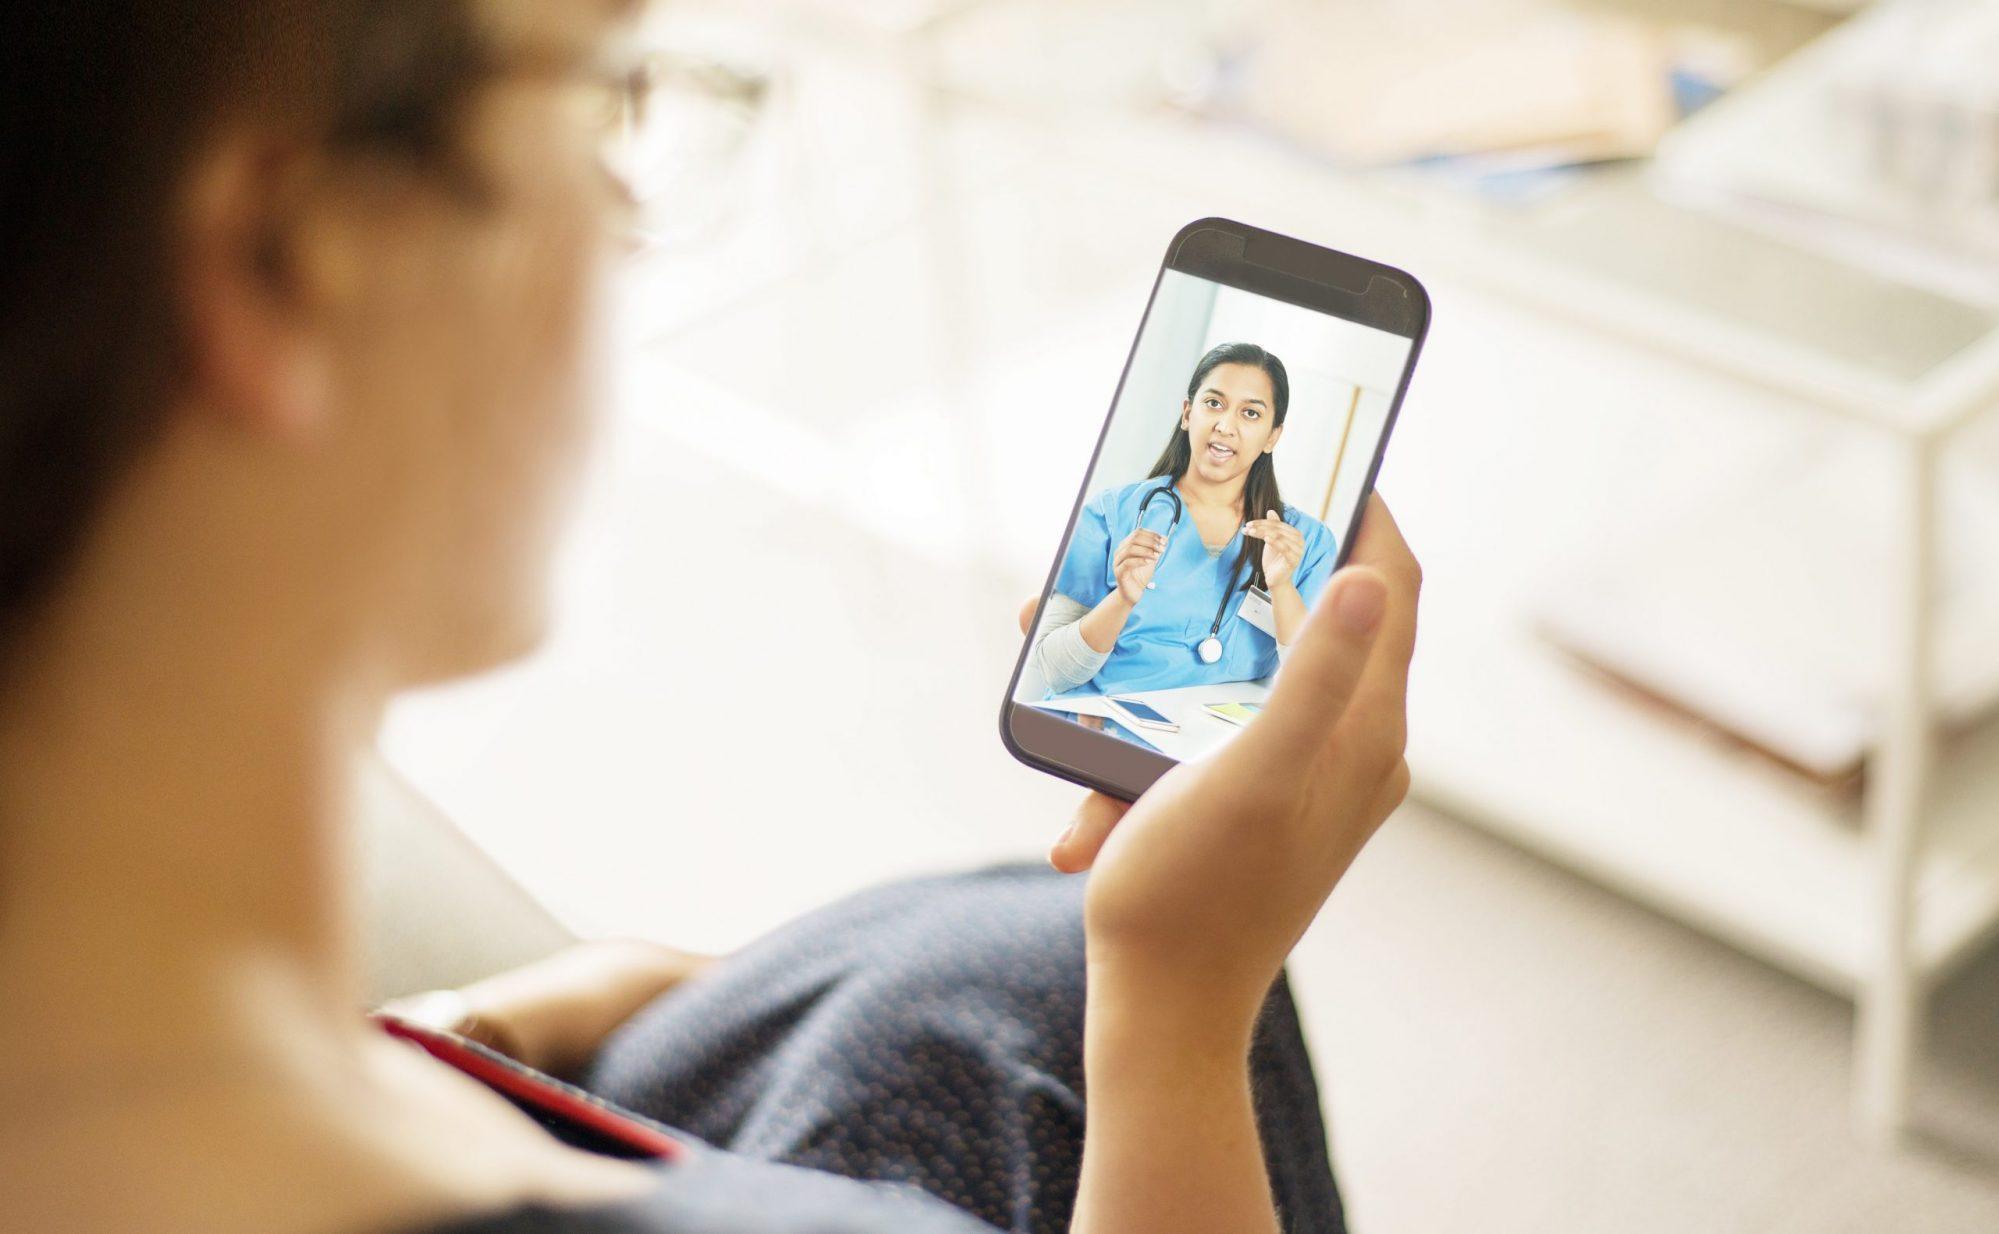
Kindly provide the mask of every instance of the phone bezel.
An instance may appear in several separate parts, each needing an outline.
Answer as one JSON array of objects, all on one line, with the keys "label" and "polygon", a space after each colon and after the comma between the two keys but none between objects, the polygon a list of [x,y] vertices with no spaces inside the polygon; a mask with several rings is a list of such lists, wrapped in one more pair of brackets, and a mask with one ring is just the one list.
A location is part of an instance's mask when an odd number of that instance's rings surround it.
[{"label": "phone bezel", "polygon": [[1181,228],[1169,243],[1067,521],[1002,700],[999,719],[1002,743],[1016,759],[1040,770],[1126,800],[1133,800],[1178,761],[1013,700],[1031,645],[1068,546],[1126,381],[1167,270],[1176,270],[1410,338],[1411,345],[1368,469],[1360,501],[1339,543],[1337,564],[1345,564],[1430,325],[1430,299],[1422,283],[1401,269],[1226,219],[1205,217]]}]

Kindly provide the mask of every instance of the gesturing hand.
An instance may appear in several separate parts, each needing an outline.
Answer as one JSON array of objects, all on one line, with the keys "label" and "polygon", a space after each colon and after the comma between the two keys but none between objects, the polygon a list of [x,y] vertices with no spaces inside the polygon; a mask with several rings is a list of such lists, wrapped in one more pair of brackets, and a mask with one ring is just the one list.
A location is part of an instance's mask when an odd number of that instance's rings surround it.
[{"label": "gesturing hand", "polygon": [[1119,591],[1126,603],[1135,606],[1144,595],[1166,543],[1164,535],[1140,528],[1134,531],[1120,543],[1113,555],[1112,567]]},{"label": "gesturing hand", "polygon": [[1267,587],[1273,590],[1291,582],[1304,554],[1304,537],[1301,531],[1284,520],[1279,512],[1272,510],[1264,518],[1249,520],[1243,526],[1243,535],[1262,540],[1261,563]]},{"label": "gesturing hand", "polygon": [[1108,982],[1124,998],[1191,1000],[1220,1014],[1253,1017],[1277,971],[1357,852],[1407,792],[1408,772],[1403,759],[1407,673],[1413,648],[1420,572],[1385,505],[1374,498],[1362,523],[1350,566],[1338,572],[1303,628],[1259,718],[1219,751],[1173,768],[1131,806],[1097,794],[1086,800],[1076,822],[1050,852],[1050,862],[1064,871],[1091,870],[1085,912],[1093,982]]}]

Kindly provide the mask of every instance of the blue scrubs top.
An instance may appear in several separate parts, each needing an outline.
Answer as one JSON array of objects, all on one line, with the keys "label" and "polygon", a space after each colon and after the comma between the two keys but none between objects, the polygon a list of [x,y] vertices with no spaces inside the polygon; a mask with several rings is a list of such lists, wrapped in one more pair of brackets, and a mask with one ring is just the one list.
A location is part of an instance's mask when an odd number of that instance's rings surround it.
[{"label": "blue scrubs top", "polygon": [[[1277,670],[1276,639],[1243,619],[1238,612],[1250,572],[1246,565],[1235,573],[1235,588],[1218,633],[1224,652],[1215,664],[1202,663],[1195,648],[1207,637],[1244,540],[1240,529],[1217,557],[1210,557],[1191,518],[1183,518],[1171,534],[1153,577],[1154,585],[1135,606],[1105,663],[1089,684],[1106,694],[1196,685],[1257,680]],[[1174,477],[1156,477],[1096,494],[1084,503],[1053,590],[1087,607],[1093,607],[1116,589],[1111,563],[1115,549],[1136,527],[1146,494],[1173,485]],[[1304,535],[1304,554],[1292,580],[1308,607],[1316,602],[1332,572],[1337,555],[1335,537],[1320,521],[1287,504],[1282,517]],[[1145,509],[1145,527],[1164,533],[1171,519],[1172,501],[1160,496]]]}]

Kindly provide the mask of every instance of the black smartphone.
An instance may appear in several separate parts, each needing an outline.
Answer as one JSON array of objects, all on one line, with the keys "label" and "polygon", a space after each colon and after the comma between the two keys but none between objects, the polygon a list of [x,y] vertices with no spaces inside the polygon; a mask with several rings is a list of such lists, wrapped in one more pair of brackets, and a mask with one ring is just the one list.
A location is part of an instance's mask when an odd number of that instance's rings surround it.
[{"label": "black smartphone", "polygon": [[[1415,278],[1399,269],[1228,220],[1209,218],[1187,225],[1171,240],[1001,708],[1001,738],[1016,759],[1083,785],[1132,800],[1175,763],[1213,748],[1245,727],[1216,714],[1254,714],[1308,610],[1349,551],[1430,321],[1429,295]],[[1132,725],[1135,705],[1160,721]]]}]

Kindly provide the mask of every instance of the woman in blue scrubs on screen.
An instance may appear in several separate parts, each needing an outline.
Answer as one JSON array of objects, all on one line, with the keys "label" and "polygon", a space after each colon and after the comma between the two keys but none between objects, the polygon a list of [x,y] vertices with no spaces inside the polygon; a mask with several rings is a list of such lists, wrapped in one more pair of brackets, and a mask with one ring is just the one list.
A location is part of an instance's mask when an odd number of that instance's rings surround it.
[{"label": "woman in blue scrubs on screen", "polygon": [[1289,394],[1287,373],[1279,358],[1250,342],[1218,345],[1200,359],[1190,379],[1177,426],[1148,479],[1096,493],[1084,504],[1046,608],[1034,659],[1052,696],[1084,689],[1111,694],[1260,679],[1274,672],[1335,566],[1336,540],[1321,522],[1281,501],[1272,459],[1282,436]]}]

